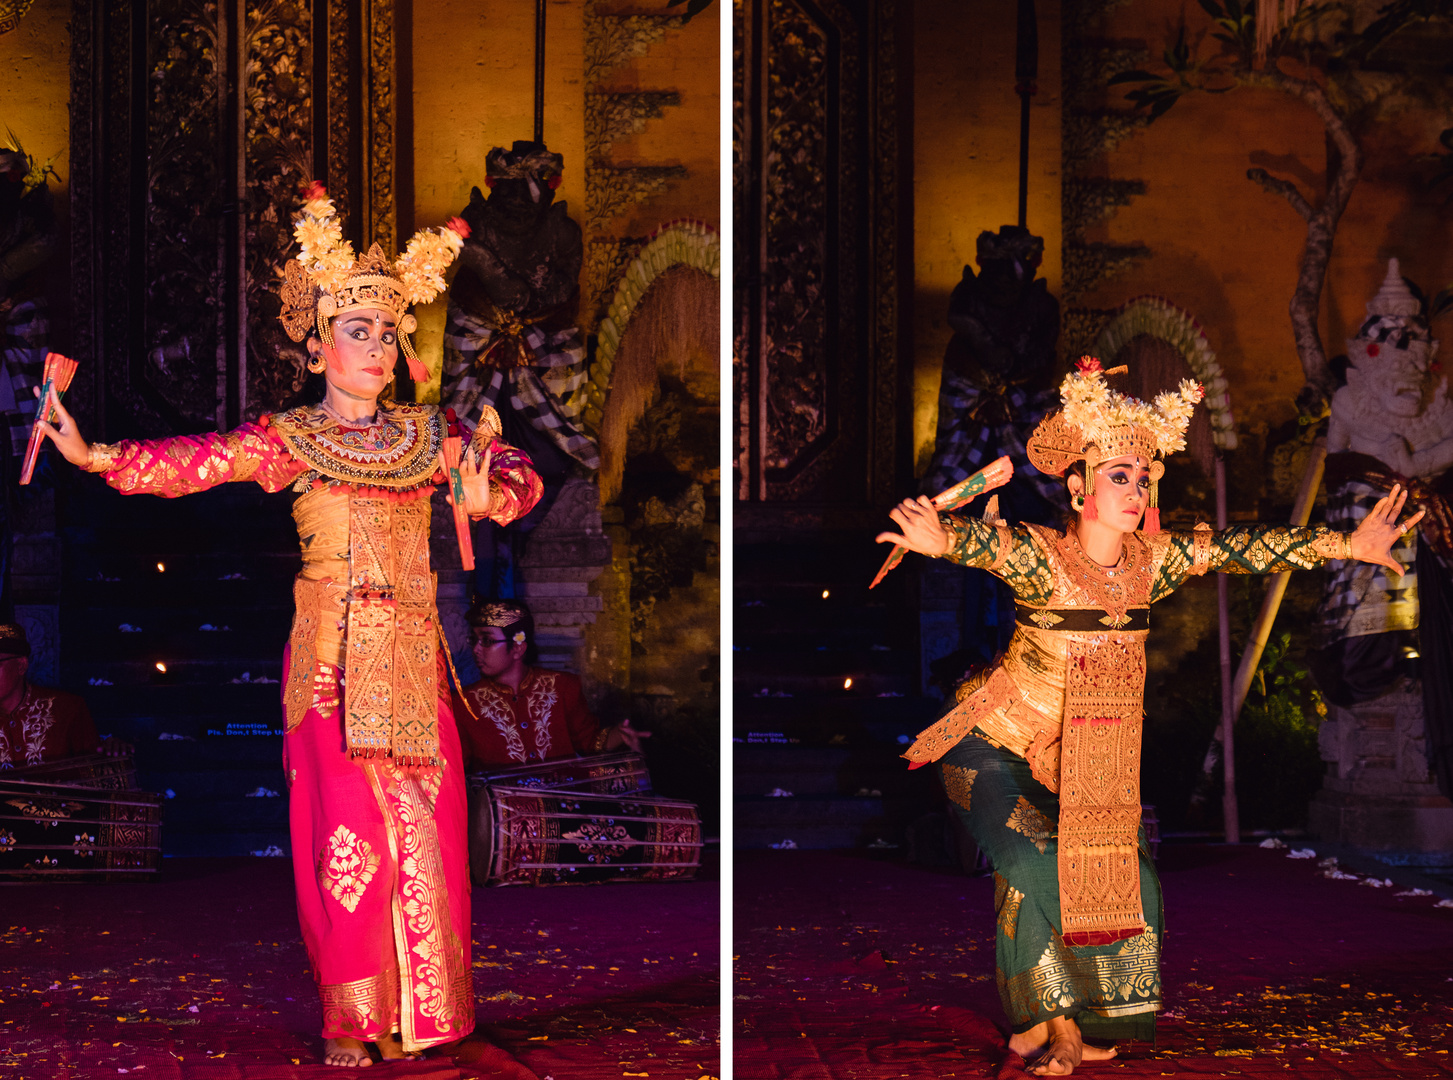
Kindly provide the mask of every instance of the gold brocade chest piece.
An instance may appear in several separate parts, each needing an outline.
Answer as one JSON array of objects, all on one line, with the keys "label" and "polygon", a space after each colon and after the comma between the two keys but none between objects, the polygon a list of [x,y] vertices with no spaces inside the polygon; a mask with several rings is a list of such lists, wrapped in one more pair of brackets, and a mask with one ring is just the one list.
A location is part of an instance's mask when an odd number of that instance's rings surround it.
[{"label": "gold brocade chest piece", "polygon": [[446,424],[435,405],[396,404],[381,408],[376,422],[364,428],[345,427],[317,406],[305,406],[274,416],[271,422],[291,454],[320,477],[353,485],[404,490],[416,488],[433,482]]},{"label": "gold brocade chest piece", "polygon": [[1119,564],[1110,569],[1090,560],[1071,529],[1055,544],[1057,577],[1052,606],[1103,609],[1107,614],[1107,629],[1120,630],[1130,624],[1129,609],[1149,607],[1154,583],[1153,559],[1149,548],[1138,536],[1131,534],[1125,537],[1123,556]]}]

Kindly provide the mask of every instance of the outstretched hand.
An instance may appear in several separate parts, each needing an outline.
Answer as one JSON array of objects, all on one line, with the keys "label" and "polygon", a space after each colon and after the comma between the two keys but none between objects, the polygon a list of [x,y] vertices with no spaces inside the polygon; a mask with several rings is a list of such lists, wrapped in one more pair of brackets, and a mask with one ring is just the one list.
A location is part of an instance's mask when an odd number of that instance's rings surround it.
[{"label": "outstretched hand", "polygon": [[[459,469],[464,488],[464,508],[467,514],[476,517],[484,516],[490,511],[492,499],[489,484],[493,452],[493,442],[484,451],[482,458],[477,457],[472,447],[461,456]],[[453,504],[453,497],[451,492],[447,497],[449,504]]]},{"label": "outstretched hand", "polygon": [[[89,461],[90,447],[80,433],[74,419],[61,404],[53,385],[48,396],[48,400],[57,417],[57,423],[53,425],[43,419],[44,405],[37,406],[42,416],[35,421],[39,430],[53,442],[60,453],[71,464],[84,468]],[[40,397],[40,388],[36,387],[33,392],[36,397]]]},{"label": "outstretched hand", "polygon": [[1427,512],[1421,510],[1400,525],[1397,520],[1408,498],[1407,490],[1395,483],[1389,494],[1378,501],[1351,536],[1351,554],[1354,559],[1383,566],[1400,577],[1405,571],[1404,567],[1390,555],[1390,550],[1400,537],[1417,525]]},{"label": "outstretched hand", "polygon": [[876,542],[894,544],[915,552],[933,557],[943,556],[949,548],[949,537],[939,521],[939,512],[928,496],[921,496],[916,499],[906,499],[889,512],[889,517],[901,528],[901,533],[883,532],[876,537]]}]

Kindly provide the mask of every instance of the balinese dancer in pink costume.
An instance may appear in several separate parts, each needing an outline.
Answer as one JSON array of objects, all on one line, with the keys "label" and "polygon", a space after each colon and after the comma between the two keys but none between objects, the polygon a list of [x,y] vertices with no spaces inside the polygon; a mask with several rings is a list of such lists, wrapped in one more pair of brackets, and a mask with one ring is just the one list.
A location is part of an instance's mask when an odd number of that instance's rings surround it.
[{"label": "balinese dancer in pink costume", "polygon": [[[472,1030],[476,1016],[470,965],[470,901],[462,753],[451,706],[447,645],[441,635],[429,562],[430,494],[448,475],[440,450],[458,426],[435,406],[390,403],[387,393],[401,348],[416,381],[427,376],[407,337],[418,325],[408,305],[431,301],[443,287],[443,271],[462,247],[463,222],[418,234],[392,263],[376,244],[359,259],[342,236],[332,201],[317,184],[308,189],[294,232],[302,251],[286,268],[281,319],[293,340],[307,340],[310,370],[326,377],[323,401],[259,419],[227,433],[87,445],[71,416],[53,399],[58,421],[43,428],[67,461],[104,476],[118,491],[176,497],[232,481],[253,481],[272,493],[291,487],[304,564],[295,584],[296,613],[284,661],[284,765],[291,796],[291,832],[300,921],[322,1000],[326,1063],[343,1066],[370,1066],[369,1042],[386,1059],[456,1042]],[[468,515],[506,524],[526,514],[541,496],[541,483],[526,455],[498,441],[498,418],[488,409],[459,465]]]}]

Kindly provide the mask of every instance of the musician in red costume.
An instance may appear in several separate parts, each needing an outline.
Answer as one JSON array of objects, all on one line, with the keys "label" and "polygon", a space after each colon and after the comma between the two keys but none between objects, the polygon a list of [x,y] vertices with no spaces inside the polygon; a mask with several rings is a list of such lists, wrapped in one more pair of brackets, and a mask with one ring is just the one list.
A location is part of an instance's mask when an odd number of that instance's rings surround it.
[{"label": "musician in red costume", "polygon": [[628,719],[613,727],[603,729],[584,701],[579,678],[573,674],[540,668],[527,663],[536,646],[533,615],[522,602],[508,601],[477,602],[465,616],[471,627],[472,651],[484,678],[463,690],[468,709],[457,710],[466,759],[472,767],[499,768],[622,749],[640,752],[642,739],[650,737],[650,732],[633,729]]},{"label": "musician in red costume", "polygon": [[134,747],[115,736],[100,740],[85,700],[77,695],[37,685],[29,681],[27,674],[31,649],[24,629],[16,623],[0,623],[0,770],[19,768],[85,755],[101,753],[111,757],[130,756]]},{"label": "musician in red costume", "polygon": [[[386,395],[401,350],[416,382],[427,377],[408,338],[417,325],[408,305],[430,301],[443,287],[443,271],[462,246],[463,223],[417,234],[392,264],[376,244],[360,259],[343,239],[332,201],[314,184],[294,225],[302,253],[288,263],[280,318],[292,339],[307,342],[310,371],[323,374],[327,389],[320,403],[269,416],[224,433],[89,445],[53,395],[58,423],[42,427],[68,461],[104,476],[118,491],[175,497],[230,481],[253,481],[271,493],[291,487],[304,564],[295,584],[296,613],[284,661],[284,764],[291,797],[291,833],[300,922],[323,1002],[324,1062],[340,1066],[371,1066],[370,1043],[384,1059],[453,1044],[471,1031],[476,1020],[470,961],[470,905],[463,764],[429,564],[430,494],[447,476],[440,450],[447,435],[467,434],[435,406],[391,403]],[[541,484],[527,456],[498,440],[498,418],[486,411],[460,466],[468,515],[506,524],[526,514],[540,498]]]}]

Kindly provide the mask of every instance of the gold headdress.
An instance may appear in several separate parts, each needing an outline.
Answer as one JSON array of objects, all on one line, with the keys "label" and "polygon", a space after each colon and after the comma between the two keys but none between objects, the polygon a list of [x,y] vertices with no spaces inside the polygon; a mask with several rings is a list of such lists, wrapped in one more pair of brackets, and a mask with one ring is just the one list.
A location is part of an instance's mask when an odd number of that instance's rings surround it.
[{"label": "gold headdress", "polygon": [[524,619],[525,612],[520,605],[509,603],[493,602],[482,605],[472,619],[475,624],[500,628],[506,628]]},{"label": "gold headdress", "polygon": [[31,648],[24,628],[17,623],[11,622],[0,623],[0,658],[21,657],[29,657],[31,653]]},{"label": "gold headdress", "polygon": [[427,370],[418,360],[408,335],[417,330],[417,320],[407,310],[410,305],[430,302],[444,289],[444,271],[461,251],[470,227],[457,217],[443,228],[416,232],[403,253],[392,264],[376,242],[362,258],[356,258],[351,243],[343,239],[335,207],[321,183],[315,182],[305,188],[301,215],[294,221],[294,235],[301,249],[295,260],[288,261],[281,293],[283,326],[294,341],[302,341],[314,327],[325,344],[332,349],[331,318],[346,312],[377,307],[394,315],[402,351],[414,381],[427,379]]},{"label": "gold headdress", "polygon": [[1205,395],[1201,384],[1183,379],[1177,391],[1162,393],[1151,404],[1109,389],[1104,375],[1125,372],[1124,366],[1104,372],[1097,358],[1084,356],[1061,384],[1062,409],[1041,421],[1027,442],[1028,460],[1042,472],[1060,477],[1074,461],[1085,461],[1085,516],[1094,519],[1093,472],[1103,462],[1131,456],[1143,458],[1150,464],[1150,505],[1145,514],[1144,532],[1159,532],[1158,481],[1164,474],[1164,464],[1156,459],[1186,448],[1185,436],[1195,404]]}]

